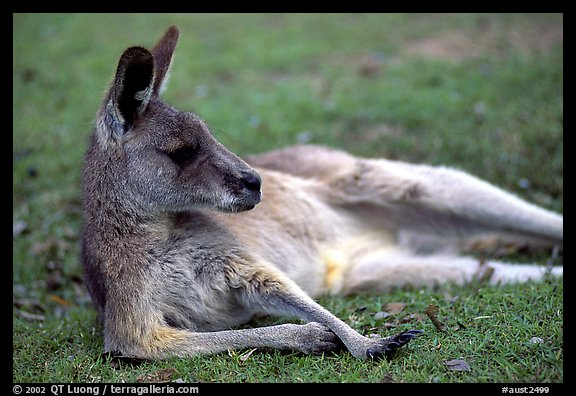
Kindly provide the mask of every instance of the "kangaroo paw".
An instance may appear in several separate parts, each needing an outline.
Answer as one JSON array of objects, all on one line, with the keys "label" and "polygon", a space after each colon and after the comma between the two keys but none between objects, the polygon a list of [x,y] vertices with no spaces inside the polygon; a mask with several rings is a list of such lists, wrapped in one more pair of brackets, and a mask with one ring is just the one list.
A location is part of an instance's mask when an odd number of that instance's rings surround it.
[{"label": "kangaroo paw", "polygon": [[378,340],[376,344],[371,347],[366,351],[366,355],[370,358],[375,359],[379,359],[383,357],[389,357],[391,354],[417,336],[422,334],[423,332],[419,330],[409,330],[390,337]]}]

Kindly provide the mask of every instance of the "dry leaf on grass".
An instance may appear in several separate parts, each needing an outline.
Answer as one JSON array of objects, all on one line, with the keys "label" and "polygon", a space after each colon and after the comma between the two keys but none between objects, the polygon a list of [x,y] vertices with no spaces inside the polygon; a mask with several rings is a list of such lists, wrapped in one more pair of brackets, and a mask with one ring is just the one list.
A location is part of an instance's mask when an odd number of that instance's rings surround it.
[{"label": "dry leaf on grass", "polygon": [[377,320],[383,319],[391,315],[389,314],[391,313],[380,311],[374,315],[374,319]]},{"label": "dry leaf on grass", "polygon": [[444,327],[443,325],[436,316],[439,311],[439,307],[433,304],[431,304],[425,309],[425,313],[430,319],[433,323],[437,330],[442,331],[444,331]]},{"label": "dry leaf on grass", "polygon": [[60,305],[66,307],[70,307],[74,305],[70,302],[71,301],[66,300],[59,296],[54,294],[50,294],[46,297],[50,300],[55,302]]},{"label": "dry leaf on grass", "polygon": [[390,314],[394,314],[399,313],[403,311],[406,305],[405,303],[399,302],[392,302],[387,304],[386,304],[385,308],[388,313]]},{"label": "dry leaf on grass", "polygon": [[161,369],[151,373],[144,374],[137,378],[135,382],[144,383],[169,382],[176,370],[172,368],[165,369]]},{"label": "dry leaf on grass", "polygon": [[251,355],[253,353],[258,349],[256,348],[254,348],[244,353],[240,356],[240,360],[241,362],[245,362]]},{"label": "dry leaf on grass", "polygon": [[420,313],[413,313],[405,316],[399,320],[399,323],[406,324],[404,323],[409,323],[414,321],[419,322],[421,322],[425,320],[426,316]]},{"label": "dry leaf on grass", "polygon": [[460,359],[453,359],[444,362],[448,369],[452,371],[470,371],[471,369],[470,365],[464,360]]}]

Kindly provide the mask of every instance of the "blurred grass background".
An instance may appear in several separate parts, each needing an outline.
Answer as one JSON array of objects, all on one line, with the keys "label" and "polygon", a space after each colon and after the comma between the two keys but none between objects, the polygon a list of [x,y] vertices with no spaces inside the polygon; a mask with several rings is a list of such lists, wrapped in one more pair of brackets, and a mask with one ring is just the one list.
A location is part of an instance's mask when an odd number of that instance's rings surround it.
[{"label": "blurred grass background", "polygon": [[[102,344],[94,313],[84,289],[78,255],[78,234],[80,226],[80,168],[93,120],[123,50],[132,45],[152,46],[169,25],[177,25],[181,32],[165,100],[179,109],[195,111],[207,121],[220,141],[241,156],[296,143],[318,143],[347,149],[357,155],[450,165],[470,172],[547,208],[563,212],[563,14],[13,14],[13,217],[14,381],[54,380],[83,382],[93,378],[136,380],[129,371],[113,374],[86,374],[89,358],[96,359]],[[508,373],[506,380],[558,380],[562,378],[561,345],[552,347],[552,373],[543,374],[542,368]],[[548,290],[556,296],[543,313],[562,310],[561,283]],[[345,314],[356,302],[329,299],[324,302]],[[405,378],[393,375],[394,380],[431,381],[430,377],[420,372]],[[487,382],[499,377],[486,376],[445,379]],[[205,381],[236,380],[213,372]],[[349,381],[373,381],[375,377],[364,377],[360,374]],[[521,285],[509,293],[530,295]],[[226,365],[227,355],[208,361]],[[82,365],[73,360],[80,353],[86,359]],[[301,381],[321,380],[312,374]],[[281,374],[266,381],[286,380]],[[255,376],[237,380],[258,380]]]}]

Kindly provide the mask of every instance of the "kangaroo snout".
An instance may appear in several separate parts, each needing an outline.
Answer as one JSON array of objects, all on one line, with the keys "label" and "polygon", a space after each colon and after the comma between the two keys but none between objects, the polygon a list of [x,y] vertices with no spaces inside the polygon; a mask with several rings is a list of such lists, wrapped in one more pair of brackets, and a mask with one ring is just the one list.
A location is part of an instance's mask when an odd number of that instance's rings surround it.
[{"label": "kangaroo snout", "polygon": [[261,188],[262,184],[262,180],[259,174],[254,170],[248,171],[240,171],[240,182],[243,190],[238,193],[238,198],[237,205],[235,205],[235,211],[244,211],[253,209],[261,201],[262,195]]},{"label": "kangaroo snout", "polygon": [[258,195],[262,194],[261,193],[261,187],[262,181],[260,175],[254,171],[252,172],[248,172],[244,171],[243,173],[242,171],[242,179],[241,179],[245,187],[249,190],[254,192],[258,192]]}]

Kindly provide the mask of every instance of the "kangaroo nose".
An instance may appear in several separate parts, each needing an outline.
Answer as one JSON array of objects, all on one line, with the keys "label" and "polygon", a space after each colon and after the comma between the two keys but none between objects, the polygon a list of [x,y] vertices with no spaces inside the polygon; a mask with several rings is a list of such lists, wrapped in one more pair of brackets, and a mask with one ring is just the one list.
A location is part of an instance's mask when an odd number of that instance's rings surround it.
[{"label": "kangaroo nose", "polygon": [[242,181],[245,187],[249,190],[254,191],[258,191],[258,193],[261,189],[261,182],[262,184],[261,178],[257,173],[253,172],[243,172],[241,178],[242,176]]}]

